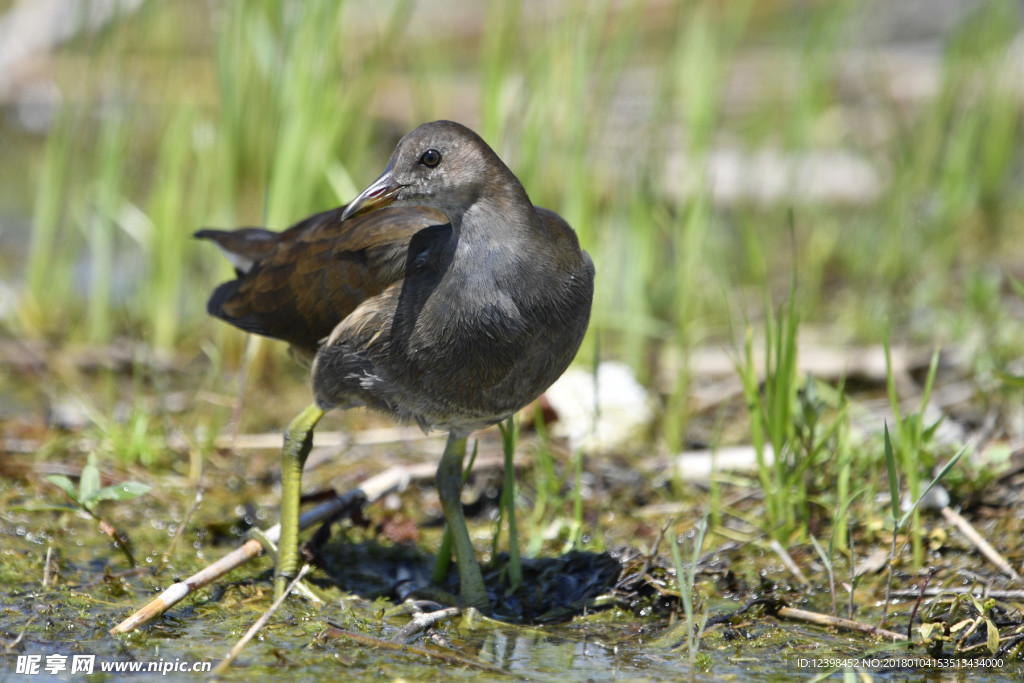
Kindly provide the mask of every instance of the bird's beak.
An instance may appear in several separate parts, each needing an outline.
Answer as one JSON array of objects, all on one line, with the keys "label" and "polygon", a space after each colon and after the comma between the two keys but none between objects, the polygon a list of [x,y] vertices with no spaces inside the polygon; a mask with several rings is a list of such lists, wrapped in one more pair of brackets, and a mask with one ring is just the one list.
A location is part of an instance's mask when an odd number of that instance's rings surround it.
[{"label": "bird's beak", "polygon": [[388,167],[380,177],[358,195],[345,209],[342,215],[342,221],[383,208],[395,201],[398,192],[402,186],[396,183],[392,177],[390,163]]}]

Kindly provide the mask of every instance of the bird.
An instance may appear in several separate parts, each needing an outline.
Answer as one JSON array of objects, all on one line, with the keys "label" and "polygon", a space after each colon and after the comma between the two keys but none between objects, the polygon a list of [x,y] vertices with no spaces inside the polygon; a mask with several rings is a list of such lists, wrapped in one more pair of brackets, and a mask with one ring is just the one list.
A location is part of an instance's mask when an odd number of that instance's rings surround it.
[{"label": "bird", "polygon": [[274,583],[276,596],[281,595],[298,564],[298,521],[302,470],[317,423],[327,411],[362,406],[425,429],[449,432],[435,482],[456,557],[461,604],[487,611],[489,600],[461,506],[462,470],[470,433],[504,420],[540,396],[570,366],[589,326],[596,268],[571,226],[554,211],[534,206],[520,181],[483,139],[466,126],[450,121],[434,121],[417,127],[400,139],[382,174],[346,205],[311,216],[281,232],[257,228],[197,231],[196,237],[214,242],[230,259],[237,277],[216,287],[207,304],[208,313],[245,331],[287,342],[298,359],[309,364],[314,401],[286,427],[282,452],[281,530]]}]

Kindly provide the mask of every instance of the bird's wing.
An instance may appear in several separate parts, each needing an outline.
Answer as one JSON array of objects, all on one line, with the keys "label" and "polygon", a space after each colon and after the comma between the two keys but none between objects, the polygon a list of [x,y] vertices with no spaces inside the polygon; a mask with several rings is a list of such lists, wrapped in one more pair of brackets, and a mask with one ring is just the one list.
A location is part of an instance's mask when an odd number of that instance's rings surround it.
[{"label": "bird's wing", "polygon": [[[341,207],[308,218],[276,236],[272,247],[267,247],[267,231],[247,230],[260,243],[250,248],[233,244],[233,253],[256,255],[249,270],[238,278],[220,285],[209,299],[208,312],[246,331],[287,341],[301,351],[313,354],[319,341],[363,301],[378,294],[404,276],[409,241],[413,235],[428,226],[447,223],[447,219],[439,211],[423,208],[388,208],[344,221]],[[225,240],[211,231],[203,231],[196,236],[212,239],[226,251]]]}]

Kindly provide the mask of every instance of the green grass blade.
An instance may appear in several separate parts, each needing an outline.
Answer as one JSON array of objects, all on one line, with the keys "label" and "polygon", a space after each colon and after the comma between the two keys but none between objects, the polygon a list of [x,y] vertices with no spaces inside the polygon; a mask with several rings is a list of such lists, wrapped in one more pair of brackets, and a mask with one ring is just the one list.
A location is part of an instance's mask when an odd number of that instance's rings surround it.
[{"label": "green grass blade", "polygon": [[899,477],[894,454],[886,421],[884,424],[884,451],[887,477],[889,484],[891,500],[891,513],[892,517],[898,529],[900,525],[899,520],[900,495],[899,497]]}]

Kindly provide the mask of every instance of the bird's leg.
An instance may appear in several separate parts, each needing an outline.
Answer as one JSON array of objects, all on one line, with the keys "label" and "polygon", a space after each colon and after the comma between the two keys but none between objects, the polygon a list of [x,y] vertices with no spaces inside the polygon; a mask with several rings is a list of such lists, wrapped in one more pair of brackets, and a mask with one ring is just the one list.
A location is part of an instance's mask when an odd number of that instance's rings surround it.
[{"label": "bird's leg", "polygon": [[[450,528],[446,527],[444,531],[439,551],[437,555],[433,570],[431,577],[431,582],[437,584],[441,584],[444,580],[451,562],[452,540]],[[473,451],[472,451],[468,467],[463,466],[462,481],[461,487],[464,487],[470,472],[476,460],[478,443],[479,442],[475,442]]]},{"label": "bird's leg", "polygon": [[461,501],[463,460],[466,452],[466,438],[450,433],[436,476],[436,483],[449,532],[454,545],[460,580],[460,597],[463,603],[481,610],[487,610],[490,605],[480,568],[477,562],[466,524]]},{"label": "bird's leg", "polygon": [[446,527],[443,534],[441,543],[434,565],[431,576],[431,582],[437,584],[442,583],[447,574],[451,559],[452,543],[450,530]]},{"label": "bird's leg", "polygon": [[298,562],[298,538],[299,512],[301,493],[301,477],[304,464],[312,446],[314,429],[324,414],[324,410],[314,403],[309,406],[292,421],[285,432],[282,454],[282,485],[280,522],[281,528],[274,582],[274,591],[275,599],[280,597],[291,578],[295,575]]}]

